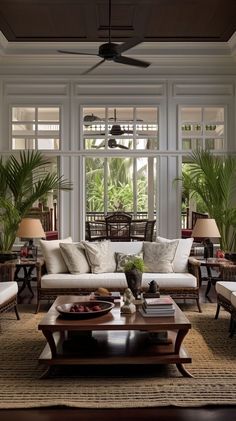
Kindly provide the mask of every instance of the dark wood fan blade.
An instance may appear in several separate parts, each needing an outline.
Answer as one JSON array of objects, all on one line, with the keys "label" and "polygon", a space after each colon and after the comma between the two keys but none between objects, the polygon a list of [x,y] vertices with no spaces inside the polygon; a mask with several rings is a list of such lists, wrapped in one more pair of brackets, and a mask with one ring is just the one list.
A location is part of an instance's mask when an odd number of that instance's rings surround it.
[{"label": "dark wood fan blade", "polygon": [[101,61],[97,63],[93,66],[81,74],[85,75],[89,73],[93,70],[99,66],[104,62],[105,62],[105,59],[101,60]]},{"label": "dark wood fan blade", "polygon": [[147,67],[151,64],[149,63],[144,61],[138,60],[132,58],[121,56],[119,56],[114,58],[114,61],[119,63],[133,66],[142,67],[146,68]]},{"label": "dark wood fan blade", "polygon": [[142,42],[140,38],[139,37],[135,37],[130,39],[124,43],[117,46],[117,53],[120,54],[126,51]]},{"label": "dark wood fan blade", "polygon": [[98,56],[98,54],[94,53],[90,53],[80,52],[72,51],[60,50],[56,50],[60,53],[66,54],[79,55],[85,55],[94,56]]},{"label": "dark wood fan blade", "polygon": [[123,149],[129,149],[127,146],[119,144],[117,144],[117,147]]}]

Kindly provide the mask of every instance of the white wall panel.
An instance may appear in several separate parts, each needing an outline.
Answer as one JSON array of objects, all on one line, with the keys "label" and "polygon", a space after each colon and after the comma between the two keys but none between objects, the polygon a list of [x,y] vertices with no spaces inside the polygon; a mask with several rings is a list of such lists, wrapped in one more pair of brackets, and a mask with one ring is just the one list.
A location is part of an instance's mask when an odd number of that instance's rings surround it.
[{"label": "white wall panel", "polygon": [[165,84],[152,83],[152,84],[147,81],[146,85],[142,83],[140,84],[130,82],[129,84],[120,83],[114,84],[107,83],[107,84],[101,83],[103,84],[80,84],[76,85],[75,90],[76,95],[118,95],[127,95],[127,91],[130,95],[161,96],[165,95]]},{"label": "white wall panel", "polygon": [[5,83],[4,90],[4,94],[8,96],[14,96],[18,95],[23,96],[30,96],[28,95],[36,96],[40,95],[41,96],[63,96],[68,95],[68,85],[65,83],[45,83],[37,81],[39,82],[31,83],[9,82]]},{"label": "white wall panel", "polygon": [[[159,106],[160,112],[160,150],[152,154],[159,159],[158,190],[158,207],[157,216],[159,228],[158,234],[170,238],[176,238],[180,233],[181,188],[173,185],[173,179],[180,174],[182,152],[177,143],[178,139],[177,126],[179,105],[224,105],[227,110],[227,147],[230,152],[236,153],[236,101],[235,94],[236,76],[198,76],[187,75],[177,76],[153,75],[146,77],[118,75],[114,76],[95,76],[80,78],[66,75],[55,77],[49,75],[36,78],[33,74],[26,77],[15,75],[12,81],[10,76],[0,76],[0,131],[1,135],[0,146],[2,153],[10,152],[9,110],[12,105],[29,104],[56,104],[62,107],[62,147],[58,154],[60,158],[60,173],[73,182],[75,189],[71,192],[60,192],[60,199],[59,222],[61,238],[71,234],[74,240],[84,237],[84,220],[85,202],[83,176],[83,160],[86,154],[82,149],[82,141],[80,145],[80,107],[88,105],[108,105],[112,106],[125,105],[152,105]],[[58,153],[48,151],[47,156]],[[127,152],[135,156],[134,150]],[[95,153],[104,154],[103,150]]]},{"label": "white wall panel", "polygon": [[231,83],[221,84],[199,83],[193,84],[184,83],[186,84],[180,83],[175,83],[177,84],[173,84],[173,96],[204,96],[211,95],[218,96],[225,95],[223,96],[233,95],[234,91],[234,85]]}]

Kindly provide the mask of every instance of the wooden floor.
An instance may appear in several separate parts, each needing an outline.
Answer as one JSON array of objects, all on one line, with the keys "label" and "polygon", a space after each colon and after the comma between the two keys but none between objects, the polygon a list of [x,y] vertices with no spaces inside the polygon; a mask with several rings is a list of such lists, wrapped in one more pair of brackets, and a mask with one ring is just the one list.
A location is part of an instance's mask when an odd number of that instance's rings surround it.
[{"label": "wooden floor", "polygon": [[[209,407],[202,408],[183,408],[171,407],[157,408],[125,409],[106,410],[82,409],[72,409],[57,407],[41,409],[4,410],[0,410],[0,421],[55,421],[81,421],[119,421],[132,420],[139,421],[143,420],[148,421],[156,420],[161,421],[185,421],[189,420],[194,421],[212,421],[225,421],[226,418],[234,420],[236,417],[236,406],[228,407]],[[36,300],[30,296],[29,290],[24,290],[19,300],[19,311],[22,305],[28,305],[34,308]],[[215,302],[216,298],[214,288],[212,287],[209,295],[210,301]],[[205,293],[205,286],[201,286],[201,302],[206,302]]]}]

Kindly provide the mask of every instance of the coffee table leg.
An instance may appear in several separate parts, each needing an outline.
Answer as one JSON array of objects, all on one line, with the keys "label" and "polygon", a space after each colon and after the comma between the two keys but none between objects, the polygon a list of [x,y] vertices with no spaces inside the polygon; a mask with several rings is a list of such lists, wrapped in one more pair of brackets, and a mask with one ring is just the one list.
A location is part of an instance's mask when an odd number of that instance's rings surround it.
[{"label": "coffee table leg", "polygon": [[185,377],[193,378],[193,375],[186,369],[182,363],[176,363],[176,366],[180,373]]},{"label": "coffee table leg", "polygon": [[44,331],[43,329],[43,333],[45,337],[46,338],[50,348],[52,356],[52,359],[57,357],[57,348],[54,340],[53,333],[49,331]]},{"label": "coffee table leg", "polygon": [[52,371],[52,368],[54,368],[50,366],[48,367],[47,368],[40,377],[40,379],[45,379],[49,377],[50,377],[50,375]]},{"label": "coffee table leg", "polygon": [[[175,354],[180,354],[181,346],[184,339],[187,334],[189,329],[179,329],[176,336],[175,347]],[[180,373],[185,377],[193,377],[189,371],[187,370],[186,369],[182,363],[176,363],[176,366]]]}]

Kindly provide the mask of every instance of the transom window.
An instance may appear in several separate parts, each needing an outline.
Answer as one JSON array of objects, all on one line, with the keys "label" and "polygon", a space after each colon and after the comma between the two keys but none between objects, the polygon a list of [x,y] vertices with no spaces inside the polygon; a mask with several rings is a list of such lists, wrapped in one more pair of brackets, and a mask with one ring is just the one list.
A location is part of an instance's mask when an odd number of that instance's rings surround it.
[{"label": "transom window", "polygon": [[184,150],[193,150],[199,148],[214,150],[222,150],[225,145],[225,112],[223,107],[213,107],[215,106],[207,107],[185,107],[180,107],[180,123],[179,127],[180,147]]},{"label": "transom window", "polygon": [[12,107],[11,130],[12,149],[17,150],[29,149],[48,150],[58,150],[60,147],[61,128],[60,115],[60,107],[22,107]]},{"label": "transom window", "polygon": [[83,109],[83,145],[85,149],[113,149],[117,148],[134,150],[141,149],[159,149],[159,129],[158,125],[159,113],[158,107],[87,107]]}]

